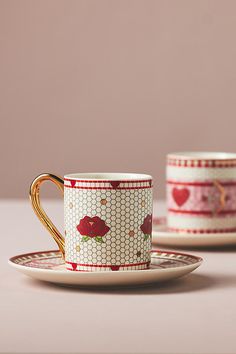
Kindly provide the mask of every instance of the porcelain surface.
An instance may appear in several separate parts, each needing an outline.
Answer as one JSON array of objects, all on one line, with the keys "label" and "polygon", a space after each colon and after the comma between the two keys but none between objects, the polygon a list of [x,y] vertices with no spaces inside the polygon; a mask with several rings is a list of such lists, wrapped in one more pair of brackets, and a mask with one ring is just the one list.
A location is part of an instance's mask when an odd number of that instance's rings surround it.
[{"label": "porcelain surface", "polygon": [[149,270],[115,271],[110,272],[102,271],[97,272],[77,271],[71,271],[66,269],[64,261],[59,251],[46,251],[24,254],[13,257],[9,260],[10,265],[26,275],[39,280],[71,286],[141,286],[147,284],[165,281],[178,278],[191,272],[202,264],[202,258],[182,253],[158,251],[155,250],[151,252],[151,265]]},{"label": "porcelain surface", "polygon": [[165,218],[155,218],[153,223],[152,242],[154,245],[191,247],[196,247],[225,246],[236,245],[236,232],[209,233],[193,233],[179,232],[169,231],[167,225]]}]

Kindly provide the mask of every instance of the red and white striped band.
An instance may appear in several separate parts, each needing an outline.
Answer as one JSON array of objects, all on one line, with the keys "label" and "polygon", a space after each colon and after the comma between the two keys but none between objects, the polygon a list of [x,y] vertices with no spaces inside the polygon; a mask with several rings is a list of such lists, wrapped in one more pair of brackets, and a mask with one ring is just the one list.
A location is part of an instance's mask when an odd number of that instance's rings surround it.
[{"label": "red and white striped band", "polygon": [[[171,212],[179,214],[197,215],[206,216],[212,216],[214,213],[210,210],[184,210],[180,209],[168,208],[168,211]],[[218,212],[217,213],[217,217],[221,215],[234,215],[236,214],[236,210],[222,210]]]},{"label": "red and white striped band", "polygon": [[236,167],[236,161],[235,159],[229,160],[231,159],[223,160],[199,160],[189,159],[191,160],[185,159],[180,159],[168,158],[167,161],[167,165],[170,166],[184,167],[201,168],[225,168]]},{"label": "red and white striped band", "polygon": [[108,271],[129,270],[137,270],[148,269],[150,264],[150,261],[146,262],[141,262],[129,264],[114,265],[110,264],[87,264],[75,263],[67,261],[66,262],[66,267],[68,270],[75,271],[99,271],[97,270],[104,271]]},{"label": "red and white striped band", "polygon": [[210,234],[219,233],[236,232],[236,228],[232,228],[218,229],[181,229],[170,227],[168,227],[168,231],[170,231],[178,233],[182,233],[199,234]]},{"label": "red and white striped band", "polygon": [[64,181],[64,187],[69,188],[86,189],[93,190],[106,190],[123,189],[127,190],[136,189],[143,189],[152,188],[152,179],[144,180],[123,180],[119,181],[107,180],[81,180],[69,179],[65,178]]},{"label": "red and white striped band", "polygon": [[[189,182],[182,182],[170,180],[169,181],[168,179],[167,184],[171,185],[188,186],[205,187],[210,187],[215,185],[214,181],[208,181],[198,182],[200,181],[193,182],[195,181]],[[231,186],[236,186],[236,180],[232,180],[230,181],[219,181],[220,185],[224,187]]]}]

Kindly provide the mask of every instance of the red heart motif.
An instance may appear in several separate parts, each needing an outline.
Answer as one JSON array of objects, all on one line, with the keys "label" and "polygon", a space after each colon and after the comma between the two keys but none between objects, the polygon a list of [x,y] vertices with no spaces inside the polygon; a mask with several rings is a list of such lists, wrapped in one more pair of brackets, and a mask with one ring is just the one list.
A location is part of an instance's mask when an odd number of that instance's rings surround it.
[{"label": "red heart motif", "polygon": [[110,183],[114,189],[118,188],[121,182],[119,181],[111,181]]},{"label": "red heart motif", "polygon": [[76,271],[77,269],[77,264],[75,263],[71,263],[71,264],[73,271]]},{"label": "red heart motif", "polygon": [[112,271],[118,271],[120,267],[121,266],[112,266],[110,267]]},{"label": "red heart motif", "polygon": [[74,187],[76,183],[76,180],[70,180],[71,186]]},{"label": "red heart motif", "polygon": [[185,203],[188,199],[190,195],[190,193],[189,189],[185,188],[180,188],[182,189],[176,188],[175,187],[172,191],[172,195],[177,205],[180,207],[185,204]]}]

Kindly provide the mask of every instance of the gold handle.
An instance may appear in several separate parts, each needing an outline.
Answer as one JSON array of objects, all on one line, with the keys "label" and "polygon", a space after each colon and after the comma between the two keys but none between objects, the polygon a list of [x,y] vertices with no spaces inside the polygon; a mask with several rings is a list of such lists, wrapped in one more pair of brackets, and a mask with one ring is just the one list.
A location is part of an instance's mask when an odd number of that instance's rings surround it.
[{"label": "gold handle", "polygon": [[34,179],[30,187],[30,192],[29,194],[33,209],[39,219],[42,223],[48,230],[56,242],[64,258],[65,252],[65,242],[64,238],[60,233],[52,222],[48,217],[41,205],[40,200],[40,188],[41,184],[45,181],[51,181],[56,184],[56,185],[61,191],[63,195],[64,191],[64,182],[62,178],[52,174],[46,173],[40,175]]}]

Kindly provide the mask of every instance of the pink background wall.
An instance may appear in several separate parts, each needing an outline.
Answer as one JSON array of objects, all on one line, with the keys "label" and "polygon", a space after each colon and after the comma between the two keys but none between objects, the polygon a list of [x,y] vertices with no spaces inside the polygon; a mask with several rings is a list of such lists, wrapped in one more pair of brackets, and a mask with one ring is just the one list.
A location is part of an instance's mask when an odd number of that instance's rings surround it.
[{"label": "pink background wall", "polygon": [[146,172],[154,175],[160,198],[164,196],[165,154],[170,151],[187,150],[207,150],[236,151],[236,47],[235,43],[236,23],[236,1],[224,0],[180,0],[176,1],[130,0],[84,0],[80,1],[42,0],[0,0],[0,147],[2,180],[0,193],[2,197],[27,197],[29,183],[34,176],[45,171],[61,174],[68,172],[107,171],[123,171]]}]

